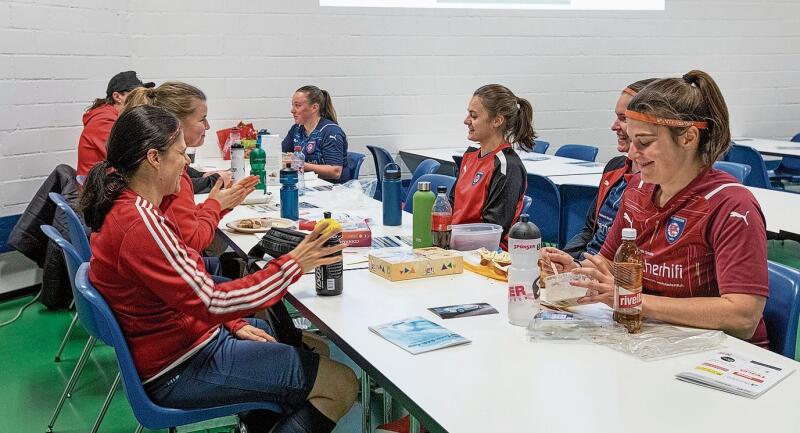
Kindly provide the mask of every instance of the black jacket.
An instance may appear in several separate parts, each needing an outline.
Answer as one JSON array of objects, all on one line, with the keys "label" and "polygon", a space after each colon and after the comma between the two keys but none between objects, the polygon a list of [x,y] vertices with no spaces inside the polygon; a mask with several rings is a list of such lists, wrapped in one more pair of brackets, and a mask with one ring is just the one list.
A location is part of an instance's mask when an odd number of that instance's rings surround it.
[{"label": "black jacket", "polygon": [[76,172],[71,166],[61,164],[49,175],[32,199],[10,234],[8,244],[35,262],[43,269],[41,302],[48,308],[62,308],[67,306],[72,298],[71,287],[67,274],[66,266],[61,249],[47,238],[40,228],[42,224],[51,224],[69,240],[66,217],[48,197],[49,192],[59,192],[76,210],[79,194],[78,184],[75,180]]},{"label": "black jacket", "polygon": [[217,174],[212,174],[206,177],[203,177],[204,172],[195,169],[191,167],[187,167],[187,173],[191,180],[195,194],[202,194],[210,192],[216,182],[221,177]]}]

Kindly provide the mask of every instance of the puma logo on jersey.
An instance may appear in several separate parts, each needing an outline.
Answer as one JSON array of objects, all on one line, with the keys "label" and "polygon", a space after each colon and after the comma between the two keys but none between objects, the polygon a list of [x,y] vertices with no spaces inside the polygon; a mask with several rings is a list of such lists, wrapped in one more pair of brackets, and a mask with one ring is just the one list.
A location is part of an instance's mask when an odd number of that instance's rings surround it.
[{"label": "puma logo on jersey", "polygon": [[623,218],[628,222],[631,228],[633,227],[633,225],[632,220],[627,212],[624,212],[623,214]]},{"label": "puma logo on jersey", "polygon": [[745,224],[749,226],[749,224],[747,218],[749,211],[748,211],[744,214],[734,211],[732,211],[729,216],[729,217],[734,218],[741,218],[745,223]]}]

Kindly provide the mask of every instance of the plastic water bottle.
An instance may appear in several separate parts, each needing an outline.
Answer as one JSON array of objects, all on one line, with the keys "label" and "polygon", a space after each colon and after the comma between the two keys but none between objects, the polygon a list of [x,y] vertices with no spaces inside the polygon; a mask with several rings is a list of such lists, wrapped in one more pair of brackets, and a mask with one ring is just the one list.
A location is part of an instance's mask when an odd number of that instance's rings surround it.
[{"label": "plastic water bottle", "polygon": [[299,195],[303,195],[305,186],[304,179],[304,170],[305,156],[302,150],[301,146],[295,146],[292,156],[291,168],[295,169],[298,174],[298,187]]},{"label": "plastic water bottle", "polygon": [[430,182],[418,182],[418,190],[413,194],[412,241],[413,248],[423,248],[432,246],[432,235],[431,228],[432,210],[435,199],[435,195],[430,190],[431,186]]},{"label": "plastic water bottle", "polygon": [[[341,261],[332,264],[319,266],[315,270],[315,287],[317,295],[324,296],[332,296],[341,294],[343,289],[343,262]],[[342,227],[336,220],[331,217],[331,212],[327,211],[323,213],[324,218],[319,222],[328,221],[328,227],[323,235]],[[324,246],[332,246],[339,245],[341,241],[341,233],[334,236],[325,242]],[[341,256],[341,251],[336,255]]]},{"label": "plastic water bottle", "polygon": [[286,219],[297,220],[299,219],[299,210],[297,182],[297,171],[290,168],[285,168],[280,170],[280,184],[281,182],[280,199],[281,217]]},{"label": "plastic water bottle", "polygon": [[643,318],[641,300],[643,269],[643,256],[636,244],[637,231],[633,228],[622,228],[622,242],[615,255],[613,269],[615,285],[614,306],[613,319],[626,327],[629,333],[638,333],[641,329]]},{"label": "plastic water bottle", "polygon": [[452,208],[447,193],[447,187],[440,184],[437,188],[437,194],[432,211],[432,240],[433,246],[445,249],[450,249],[452,217]]},{"label": "plastic water bottle", "polygon": [[238,130],[234,129],[231,133],[229,139],[231,142],[230,150],[231,160],[231,169],[233,181],[235,182],[246,177],[245,163],[244,158],[244,147],[241,141]]},{"label": "plastic water bottle", "polygon": [[384,168],[382,188],[383,224],[386,226],[400,226],[402,222],[401,197],[401,170],[398,164],[394,163],[389,163]]},{"label": "plastic water bottle", "polygon": [[258,135],[257,138],[255,147],[250,154],[250,158],[251,174],[259,177],[259,182],[255,188],[262,190],[266,193],[266,181],[265,177],[266,153],[262,147],[262,135]]},{"label": "plastic water bottle", "polygon": [[530,221],[528,214],[521,214],[518,222],[509,230],[509,239],[508,250],[511,257],[511,264],[508,270],[508,316],[510,324],[518,326],[527,326],[530,321],[540,309],[539,290],[536,283],[540,273],[538,265],[539,253],[541,246],[541,233],[538,227]]}]

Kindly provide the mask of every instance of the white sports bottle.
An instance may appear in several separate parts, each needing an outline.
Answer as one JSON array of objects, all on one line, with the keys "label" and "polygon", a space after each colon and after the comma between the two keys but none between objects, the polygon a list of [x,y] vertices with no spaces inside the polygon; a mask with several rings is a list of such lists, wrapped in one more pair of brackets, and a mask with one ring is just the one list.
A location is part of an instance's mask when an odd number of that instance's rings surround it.
[{"label": "white sports bottle", "polygon": [[540,273],[538,265],[539,253],[541,246],[541,233],[537,226],[529,221],[528,214],[521,214],[518,222],[509,230],[509,241],[508,248],[511,258],[511,264],[508,271],[508,316],[510,324],[518,326],[527,326],[529,322],[540,309],[539,292],[536,283]]}]

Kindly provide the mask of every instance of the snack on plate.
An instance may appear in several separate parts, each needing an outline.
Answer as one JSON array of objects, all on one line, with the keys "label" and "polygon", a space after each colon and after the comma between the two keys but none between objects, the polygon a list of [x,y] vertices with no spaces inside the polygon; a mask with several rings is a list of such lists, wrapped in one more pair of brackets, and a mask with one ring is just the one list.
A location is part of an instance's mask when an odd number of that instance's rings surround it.
[{"label": "snack on plate", "polygon": [[269,222],[267,220],[259,218],[253,218],[251,219],[243,219],[238,222],[237,227],[245,229],[257,229],[266,228],[269,226]]},{"label": "snack on plate", "polygon": [[500,251],[492,252],[484,248],[480,248],[478,252],[481,258],[480,264],[486,266],[490,266],[494,267],[505,268],[511,264],[511,258],[509,253],[505,251]]}]

